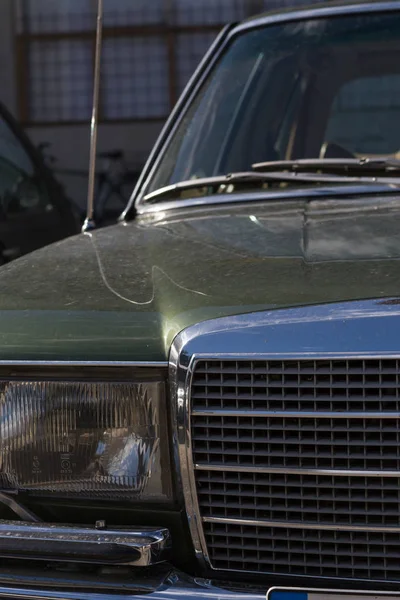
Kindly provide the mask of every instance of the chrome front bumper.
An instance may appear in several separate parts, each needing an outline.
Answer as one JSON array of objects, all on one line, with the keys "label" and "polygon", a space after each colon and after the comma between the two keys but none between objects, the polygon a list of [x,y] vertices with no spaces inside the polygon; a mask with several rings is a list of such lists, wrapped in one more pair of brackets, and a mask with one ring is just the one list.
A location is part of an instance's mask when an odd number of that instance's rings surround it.
[{"label": "chrome front bumper", "polygon": [[[113,590],[103,591],[97,588],[95,580],[90,591],[86,589],[79,589],[80,585],[78,581],[72,586],[72,582],[65,588],[65,580],[60,588],[60,579],[47,578],[41,581],[38,579],[35,583],[31,580],[27,586],[14,580],[12,585],[5,586],[0,584],[0,599],[7,598],[15,600],[139,600],[266,600],[266,593],[240,592],[231,591],[222,589],[203,579],[194,579],[174,571],[169,573],[159,586],[155,589],[146,591],[146,581],[140,581],[124,586],[119,586]],[[0,578],[4,581],[4,576],[0,573]]]},{"label": "chrome front bumper", "polygon": [[326,588],[270,587],[260,591],[244,586],[242,591],[226,589],[209,580],[190,577],[173,569],[163,577],[159,575],[144,577],[139,575],[127,579],[126,583],[116,583],[104,589],[104,581],[99,584],[96,580],[92,580],[89,585],[88,580],[54,577],[26,577],[22,575],[6,575],[0,569],[0,599],[5,598],[13,600],[151,600],[272,600],[274,592],[285,592],[281,598],[288,600],[322,600],[379,600],[400,600],[400,590],[394,591],[350,590]]}]

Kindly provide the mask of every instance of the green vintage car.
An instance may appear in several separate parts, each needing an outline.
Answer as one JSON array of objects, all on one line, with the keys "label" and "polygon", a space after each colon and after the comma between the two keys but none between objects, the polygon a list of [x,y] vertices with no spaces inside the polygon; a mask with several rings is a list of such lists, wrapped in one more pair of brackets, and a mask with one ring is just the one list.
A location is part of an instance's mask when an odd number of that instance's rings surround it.
[{"label": "green vintage car", "polygon": [[226,28],[212,46],[168,121],[119,224],[73,237],[14,261],[0,270],[0,598],[100,600],[120,598],[162,600],[315,600],[323,598],[400,598],[400,2],[329,3],[322,6],[268,14]]}]

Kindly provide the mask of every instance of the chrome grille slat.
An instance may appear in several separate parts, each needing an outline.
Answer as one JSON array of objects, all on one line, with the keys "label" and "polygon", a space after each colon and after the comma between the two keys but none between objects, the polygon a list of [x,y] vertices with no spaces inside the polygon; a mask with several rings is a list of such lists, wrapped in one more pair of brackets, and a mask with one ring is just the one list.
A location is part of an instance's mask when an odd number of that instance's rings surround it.
[{"label": "chrome grille slat", "polygon": [[[268,521],[285,519],[289,521],[295,521],[298,515],[296,506],[292,499],[292,506],[289,501],[286,506],[270,502],[258,503],[247,501],[236,502],[229,499],[228,501],[216,500],[213,494],[212,506],[203,509],[204,519],[215,518],[230,518],[245,519],[253,517],[257,520],[263,519]],[[349,502],[335,500],[329,509],[327,500],[310,502],[310,506],[302,509],[302,516],[308,518],[309,524],[317,523],[331,525],[340,524],[349,513],[357,511],[356,517],[347,520],[351,525],[362,526],[371,522],[371,528],[378,517],[382,516],[382,510],[378,501],[365,503],[369,508],[361,508],[361,500]],[[391,527],[398,525],[398,506],[394,503],[385,503],[385,514],[382,519],[384,526]]]},{"label": "chrome grille slat", "polygon": [[[245,417],[241,418],[229,417],[222,421],[214,417],[212,421],[207,420],[207,417],[197,416],[193,426],[194,430],[203,427],[210,429],[223,427],[224,430],[232,429],[237,430],[239,425],[243,430],[247,429],[264,431],[268,428],[269,431],[282,431],[282,423],[275,419],[267,423],[260,419]],[[398,435],[398,425],[385,420],[385,424],[378,424],[374,422],[365,422],[360,425],[356,422],[352,422],[352,434],[356,433],[373,432],[380,434],[385,426],[385,434],[391,433]],[[301,431],[315,431],[315,424],[305,419],[301,426]],[[293,430],[298,432],[298,424],[285,419],[285,430],[289,431]],[[348,432],[348,425],[343,424],[339,418],[335,424],[335,431]],[[331,431],[331,426],[322,419],[318,426],[318,431]]]},{"label": "chrome grille slat", "polygon": [[264,467],[254,466],[240,466],[233,464],[222,463],[220,464],[214,464],[210,463],[206,464],[196,463],[193,468],[197,471],[207,471],[247,473],[270,474],[284,474],[321,475],[334,476],[371,477],[379,477],[398,478],[400,471],[368,470],[340,469],[316,469],[282,468]]},{"label": "chrome grille slat", "polygon": [[327,531],[332,530],[332,531],[371,532],[394,533],[400,533],[400,527],[386,526],[366,526],[319,523],[303,523],[293,520],[281,521],[277,520],[255,519],[238,519],[218,517],[203,517],[204,523],[228,524],[236,526],[239,525],[248,526],[283,528],[306,530],[319,530],[322,528]]},{"label": "chrome grille slat", "polygon": [[[314,397],[310,394],[302,396],[286,397],[284,401],[282,399],[271,397],[266,399],[265,392],[260,392],[252,394],[240,394],[233,392],[226,394],[216,393],[206,395],[204,393],[199,397],[194,396],[193,398],[196,402],[197,410],[201,412],[201,409],[215,410],[222,409],[222,407],[239,410],[239,415],[242,413],[243,409],[281,411],[316,410]],[[373,411],[376,407],[380,413],[379,407],[385,410],[394,410],[396,413],[399,407],[399,403],[397,396],[388,393],[379,400],[376,398],[366,398],[357,394],[352,397],[352,405],[354,411]],[[334,404],[337,410],[349,410],[348,401],[340,397],[336,399],[329,397],[320,399],[319,408],[329,410]],[[379,395],[380,389],[376,388]],[[345,393],[344,389],[341,394]]]},{"label": "chrome grille slat", "polygon": [[[374,412],[370,411],[356,412],[354,411],[345,413],[337,411],[318,412],[318,419],[371,419],[400,419],[400,412]],[[316,415],[315,411],[311,412],[303,411],[289,411],[251,410],[252,418],[283,418],[287,419],[290,418],[315,419]],[[248,410],[243,410],[199,409],[192,412],[193,416],[220,417],[248,417]]]},{"label": "chrome grille slat", "polygon": [[[299,391],[305,389],[309,392],[311,390],[323,390],[324,395],[332,396],[332,390],[354,389],[358,390],[362,387],[364,383],[360,377],[360,381],[347,382],[344,378],[341,382],[336,383],[327,381],[321,382],[306,382],[286,381],[282,378],[281,382],[275,381],[271,382],[265,381],[247,381],[229,380],[221,381],[217,379],[213,380],[201,379],[196,381],[196,389],[202,386],[207,386],[207,388],[219,388],[224,393],[225,388],[247,389],[249,388],[254,389],[261,388],[267,390],[267,395],[270,389],[273,391],[274,395],[279,396],[279,385],[284,386],[285,390],[292,389]],[[378,381],[368,382],[368,390],[380,389],[382,383]],[[207,398],[210,394],[207,392],[201,393],[194,390],[194,398]],[[394,379],[390,384],[390,389],[398,389],[400,386]]]},{"label": "chrome grille slat", "polygon": [[192,450],[198,501],[210,561],[214,568],[304,575],[399,580],[400,534],[400,361],[396,359],[357,359],[285,360],[199,360],[194,367],[190,389]]},{"label": "chrome grille slat", "polygon": [[[253,439],[249,436],[244,436],[224,435],[223,440],[226,442],[231,442],[247,444],[247,443],[262,444],[262,440]],[[207,441],[214,441],[219,442],[222,438],[215,434],[209,436],[196,434],[196,441],[200,442]],[[291,438],[285,438],[285,445],[298,445],[299,441],[296,437]],[[273,437],[269,436],[269,443],[274,444],[281,443],[281,439],[277,437]],[[326,440],[317,440],[312,443],[317,447],[319,446],[326,447]],[[381,447],[395,447],[394,443],[390,441],[385,441],[381,443]],[[346,442],[346,446],[350,446],[359,447],[359,442],[350,440]],[[339,441],[330,441],[331,445],[340,447],[343,446],[343,442]],[[307,441],[311,442],[311,438]]]}]

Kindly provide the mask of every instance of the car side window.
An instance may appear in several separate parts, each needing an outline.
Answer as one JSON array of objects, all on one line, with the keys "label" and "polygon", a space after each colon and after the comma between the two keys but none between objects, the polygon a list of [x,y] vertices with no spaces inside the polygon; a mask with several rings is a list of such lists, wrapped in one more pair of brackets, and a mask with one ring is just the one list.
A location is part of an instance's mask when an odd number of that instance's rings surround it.
[{"label": "car side window", "polygon": [[400,74],[391,74],[358,78],[343,85],[334,99],[325,136],[325,139],[331,143],[337,144],[356,155],[396,155],[400,150]]},{"label": "car side window", "polygon": [[33,213],[49,211],[49,200],[45,191],[37,179],[33,162],[22,142],[14,132],[0,111],[0,208],[2,216],[8,218],[27,215]]}]

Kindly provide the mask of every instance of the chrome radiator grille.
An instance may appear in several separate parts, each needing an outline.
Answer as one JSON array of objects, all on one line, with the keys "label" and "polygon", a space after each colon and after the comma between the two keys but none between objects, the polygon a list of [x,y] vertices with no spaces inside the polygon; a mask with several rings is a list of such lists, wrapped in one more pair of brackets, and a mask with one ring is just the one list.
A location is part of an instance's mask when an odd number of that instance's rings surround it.
[{"label": "chrome radiator grille", "polygon": [[390,580],[400,580],[400,360],[371,360],[198,361],[195,366],[191,387],[191,430],[197,494],[209,559],[214,568],[314,576]]}]

